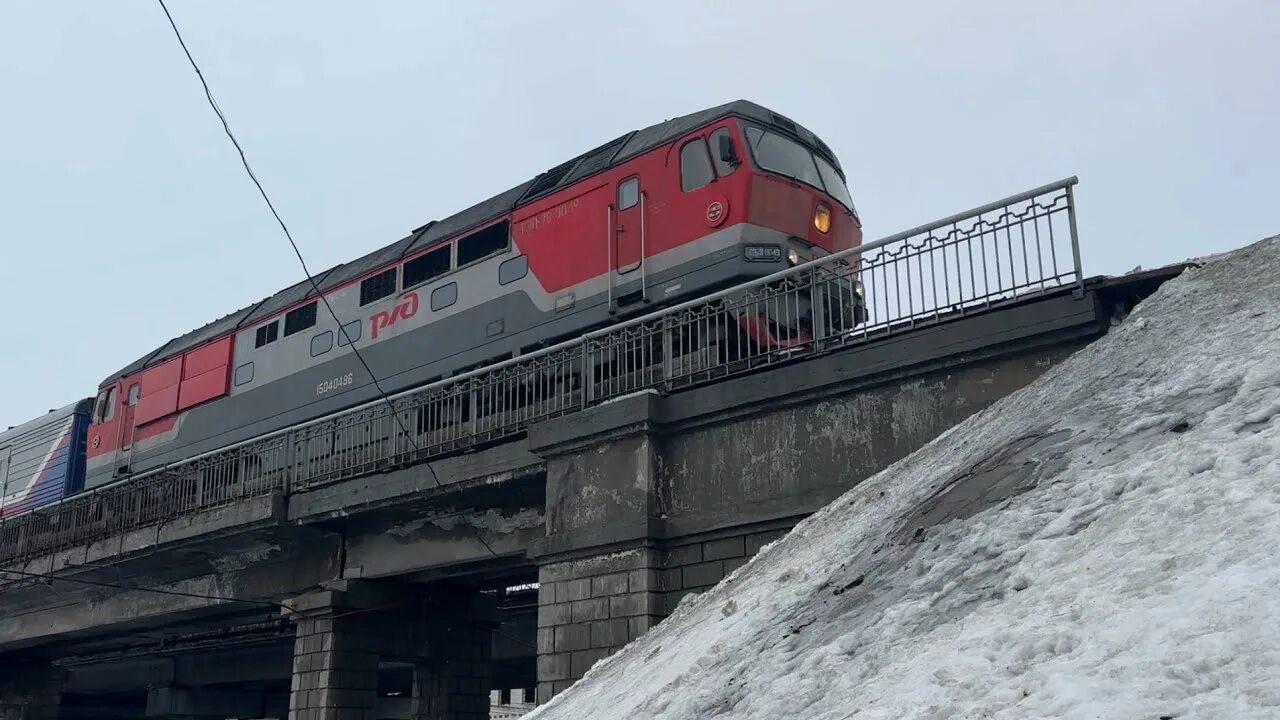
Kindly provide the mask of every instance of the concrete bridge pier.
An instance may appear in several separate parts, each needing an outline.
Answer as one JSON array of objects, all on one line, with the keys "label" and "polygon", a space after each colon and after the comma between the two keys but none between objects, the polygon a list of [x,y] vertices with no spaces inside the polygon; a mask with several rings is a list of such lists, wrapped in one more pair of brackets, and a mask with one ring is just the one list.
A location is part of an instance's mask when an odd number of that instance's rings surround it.
[{"label": "concrete bridge pier", "polygon": [[67,674],[50,664],[39,660],[29,661],[14,657],[7,660],[4,666],[0,667],[0,720],[58,720],[62,689]]},{"label": "concrete bridge pier", "polygon": [[467,590],[429,599],[422,608],[418,628],[421,635],[415,644],[411,717],[416,720],[487,720],[490,712],[491,659],[495,621],[495,608],[492,596]]},{"label": "concrete bridge pier", "polygon": [[488,717],[494,604],[491,597],[471,590],[446,588],[424,596],[420,588],[369,581],[341,581],[329,589],[295,598],[284,613],[296,621],[289,720],[374,720],[380,707],[379,670],[391,666],[410,666],[413,670],[412,694],[405,700],[412,720],[480,720]]},{"label": "concrete bridge pier", "polygon": [[655,420],[660,400],[657,394],[644,394],[536,426],[529,435],[533,451],[546,459],[546,535],[531,551],[539,566],[539,600],[537,642],[537,700],[542,704],[583,676],[590,667],[655,626],[660,618],[660,560],[653,519],[660,515],[664,501],[657,467],[661,457]]}]

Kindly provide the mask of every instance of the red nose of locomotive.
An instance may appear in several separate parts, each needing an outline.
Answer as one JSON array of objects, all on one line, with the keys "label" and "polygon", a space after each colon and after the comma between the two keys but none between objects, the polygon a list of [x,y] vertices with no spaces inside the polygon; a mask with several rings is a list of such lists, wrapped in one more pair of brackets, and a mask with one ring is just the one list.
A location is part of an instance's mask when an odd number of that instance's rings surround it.
[{"label": "red nose of locomotive", "polygon": [[783,233],[792,241],[787,250],[792,265],[858,246],[862,240],[861,224],[854,211],[818,189],[790,179],[767,174],[753,178],[748,222]]},{"label": "red nose of locomotive", "polygon": [[[748,207],[748,223],[786,236],[785,259],[791,267],[859,246],[862,241],[861,223],[844,180],[831,161],[810,147],[773,130],[748,126],[745,133],[755,164]],[[783,349],[806,345],[820,338],[845,333],[867,319],[862,286],[857,277],[858,258],[851,255],[843,265],[834,263],[774,283],[764,290],[777,296],[778,302],[762,302],[754,312],[743,313],[739,318],[740,329],[759,347]]]}]

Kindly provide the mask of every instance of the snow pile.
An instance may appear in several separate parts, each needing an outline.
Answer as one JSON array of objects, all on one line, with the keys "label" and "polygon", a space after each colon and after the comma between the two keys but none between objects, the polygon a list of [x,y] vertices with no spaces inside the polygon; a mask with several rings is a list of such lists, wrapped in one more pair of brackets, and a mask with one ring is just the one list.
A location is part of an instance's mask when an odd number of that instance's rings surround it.
[{"label": "snow pile", "polygon": [[1163,287],[1109,334],[1022,391],[998,403],[846,494],[620,653],[596,666],[582,682],[528,716],[529,720],[644,718],[840,719],[1065,718],[1075,719],[1280,718],[1280,237],[1209,259]]}]

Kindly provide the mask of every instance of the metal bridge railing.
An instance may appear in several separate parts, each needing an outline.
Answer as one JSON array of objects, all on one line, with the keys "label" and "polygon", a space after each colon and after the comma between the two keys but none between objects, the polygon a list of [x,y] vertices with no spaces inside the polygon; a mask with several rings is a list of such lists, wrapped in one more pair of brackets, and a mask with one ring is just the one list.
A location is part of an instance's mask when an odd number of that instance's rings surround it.
[{"label": "metal bridge railing", "polygon": [[[532,424],[643,389],[669,391],[867,341],[1083,282],[1076,228],[1072,177],[821,259],[588,334],[583,337],[133,477],[0,522],[0,564],[11,564],[261,495],[288,494],[363,475],[390,470],[521,433]],[[850,311],[859,292],[865,296],[865,319]]]}]

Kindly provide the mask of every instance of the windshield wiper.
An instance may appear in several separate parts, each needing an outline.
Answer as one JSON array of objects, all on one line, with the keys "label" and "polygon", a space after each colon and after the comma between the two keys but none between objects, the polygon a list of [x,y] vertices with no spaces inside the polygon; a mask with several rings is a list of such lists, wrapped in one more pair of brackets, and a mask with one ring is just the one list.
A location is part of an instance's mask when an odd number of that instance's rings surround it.
[{"label": "windshield wiper", "polygon": [[787,179],[799,185],[805,185],[809,184],[797,177],[777,170],[769,169],[770,172]]}]

